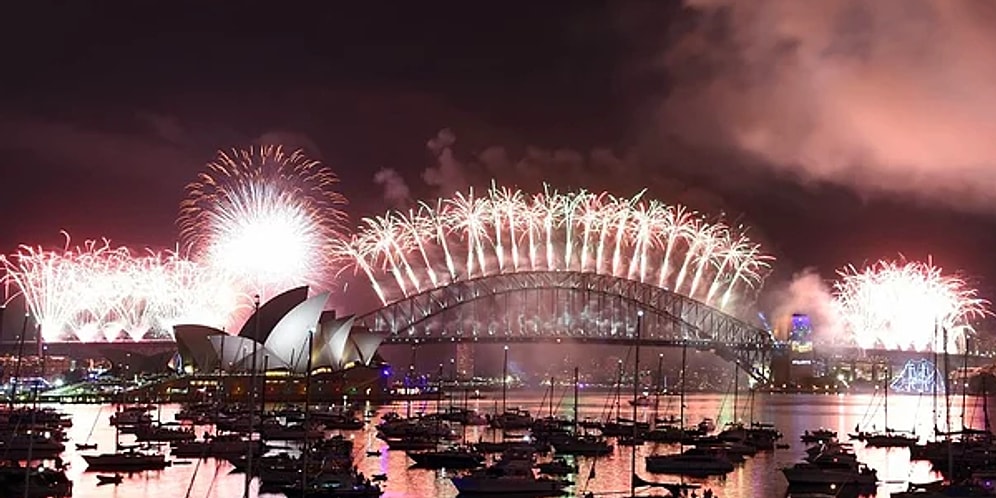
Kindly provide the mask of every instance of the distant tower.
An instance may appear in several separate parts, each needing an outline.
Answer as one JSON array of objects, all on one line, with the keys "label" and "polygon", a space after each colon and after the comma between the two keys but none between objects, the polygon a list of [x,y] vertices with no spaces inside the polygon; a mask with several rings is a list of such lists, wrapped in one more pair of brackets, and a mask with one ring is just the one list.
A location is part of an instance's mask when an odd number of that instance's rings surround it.
[{"label": "distant tower", "polygon": [[805,314],[793,314],[791,318],[791,327],[789,330],[789,335],[788,340],[793,351],[800,352],[807,352],[812,350],[812,340],[813,330],[811,321],[809,316]]}]

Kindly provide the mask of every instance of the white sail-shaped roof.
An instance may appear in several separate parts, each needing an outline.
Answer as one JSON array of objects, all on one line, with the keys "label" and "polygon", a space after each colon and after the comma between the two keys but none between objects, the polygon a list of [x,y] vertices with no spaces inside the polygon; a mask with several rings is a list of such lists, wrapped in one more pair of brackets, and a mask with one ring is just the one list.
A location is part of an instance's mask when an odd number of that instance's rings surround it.
[{"label": "white sail-shaped roof", "polygon": [[214,370],[217,366],[217,355],[209,339],[212,336],[219,336],[226,335],[224,331],[209,326],[184,324],[174,326],[174,336],[180,355],[185,367],[190,367],[204,372]]},{"label": "white sail-shaped roof", "polygon": [[[209,337],[211,344],[214,349],[224,371],[243,370],[243,360],[252,356],[255,342],[250,338],[226,335],[214,335]],[[265,348],[261,345],[256,345],[257,352]]]},{"label": "white sail-shaped roof", "polygon": [[366,328],[356,327],[351,329],[350,334],[350,341],[354,347],[358,357],[354,361],[358,361],[365,365],[370,365],[376,351],[388,334],[386,333],[373,332]]},{"label": "white sail-shaped roof", "polygon": [[318,327],[318,322],[330,294],[326,292],[310,298],[296,306],[283,316],[266,339],[265,347],[294,372],[304,372],[307,368],[308,356],[307,347],[309,334],[315,332]]},{"label": "white sail-shaped roof", "polygon": [[339,368],[343,365],[344,352],[351,328],[355,320],[355,316],[333,319],[321,324],[321,330],[315,342],[316,346],[315,367],[326,367]]}]

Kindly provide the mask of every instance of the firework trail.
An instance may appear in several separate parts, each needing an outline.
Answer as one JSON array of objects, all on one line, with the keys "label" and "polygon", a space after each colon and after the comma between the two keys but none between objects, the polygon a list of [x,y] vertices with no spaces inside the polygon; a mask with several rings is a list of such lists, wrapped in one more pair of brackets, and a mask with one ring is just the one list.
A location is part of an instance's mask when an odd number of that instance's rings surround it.
[{"label": "firework trail", "polygon": [[941,270],[930,262],[881,261],[860,271],[850,266],[838,272],[839,278],[834,285],[835,303],[848,336],[858,347],[923,351],[944,349],[942,329],[948,330],[948,351],[957,352],[963,347],[965,339],[975,332],[970,322],[985,316],[988,303],[977,296],[977,291],[969,287],[964,280],[955,276],[943,275]]},{"label": "firework trail", "polygon": [[296,151],[287,154],[280,146],[263,146],[220,153],[196,181],[187,186],[187,195],[181,206],[178,222],[181,240],[197,260],[225,272],[242,281],[244,291],[268,298],[293,286],[308,285],[322,289],[328,289],[335,274],[332,258],[333,247],[341,237],[347,216],[342,209],[347,200],[334,189],[339,181],[330,169]]},{"label": "firework trail", "polygon": [[182,257],[177,252],[131,251],[124,247],[113,247],[109,240],[89,240],[78,246],[72,246],[68,234],[63,250],[46,250],[39,247],[21,246],[15,254],[0,257],[0,264],[5,270],[3,280],[25,298],[29,312],[40,326],[43,339],[47,341],[78,340],[84,342],[118,339],[123,332],[131,340],[140,340],[147,336],[168,339],[173,326],[179,323],[199,323],[225,328],[234,313],[248,305],[249,300],[238,292],[228,277]]},{"label": "firework trail", "polygon": [[351,263],[370,280],[381,302],[385,304],[425,290],[476,277],[536,270],[596,272],[656,285],[724,309],[736,304],[734,297],[754,288],[763,280],[770,258],[738,228],[732,228],[719,221],[712,223],[680,206],[671,206],[643,199],[643,193],[628,199],[583,191],[560,193],[546,188],[541,194],[527,195],[517,190],[494,186],[484,195],[478,196],[471,191],[406,212],[390,212],[380,217],[366,219],[351,240],[336,244],[335,255]]}]

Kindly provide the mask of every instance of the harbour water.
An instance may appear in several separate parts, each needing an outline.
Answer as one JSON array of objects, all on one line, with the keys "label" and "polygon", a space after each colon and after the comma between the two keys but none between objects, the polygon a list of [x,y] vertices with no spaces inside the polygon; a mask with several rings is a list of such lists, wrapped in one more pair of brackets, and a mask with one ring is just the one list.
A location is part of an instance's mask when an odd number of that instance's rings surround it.
[{"label": "harbour water", "polygon": [[[779,470],[801,460],[806,446],[798,440],[803,431],[823,427],[838,431],[844,441],[858,424],[863,429],[884,428],[884,413],[881,397],[870,394],[852,395],[757,394],[752,404],[741,397],[736,418],[746,421],[750,419],[774,424],[785,436],[782,442],[790,447],[756,454],[724,478],[684,479],[712,489],[721,498],[739,498],[786,495],[787,484]],[[58,407],[74,417],[64,458],[70,465],[68,475],[74,482],[74,498],[100,498],[148,496],[168,497],[226,498],[243,496],[244,474],[233,473],[230,463],[211,459],[199,461],[183,460],[161,471],[139,473],[126,476],[122,484],[97,486],[96,474],[85,471],[86,464],[72,443],[84,443],[93,428],[89,442],[99,444],[98,452],[113,450],[116,433],[107,420],[114,408],[107,405],[74,405]],[[368,476],[387,474],[384,497],[396,498],[453,497],[458,494],[449,480],[452,471],[410,469],[412,462],[402,451],[387,451],[386,445],[376,438],[375,425],[383,414],[393,410],[403,414],[410,408],[403,403],[368,409],[374,414],[363,430],[342,432],[354,441],[354,461],[359,470]],[[597,496],[627,496],[629,491],[630,447],[616,447],[612,455],[597,459],[577,458],[578,474],[570,477],[575,484],[566,496],[578,496],[590,490]],[[873,449],[854,444],[859,459],[878,471],[881,482],[875,497],[888,497],[891,491],[904,490],[909,482],[927,482],[939,478],[927,462],[910,462],[908,449]],[[889,395],[889,428],[914,431],[923,439],[933,432],[935,407],[930,396]],[[719,394],[687,395],[685,417],[692,424],[708,416],[720,425],[733,419],[733,397]],[[981,398],[968,397],[963,411],[959,397],[951,397],[951,427],[960,429],[962,412],[969,427],[985,427]],[[583,392],[579,406],[580,417],[598,418],[615,409],[611,394]],[[637,473],[648,481],[679,482],[678,476],[650,475],[643,469],[643,456],[679,452],[678,445],[646,445],[637,448]],[[541,417],[550,414],[549,402],[541,394],[516,393],[508,397],[508,406],[522,407]],[[470,442],[500,438],[501,434],[479,426],[466,429],[466,438]],[[573,407],[569,395],[554,400],[554,414],[571,417]],[[659,416],[678,413],[678,398],[660,398]],[[471,400],[467,406],[488,414],[499,404],[495,399]],[[166,404],[159,409],[161,421],[172,421],[180,406]],[[436,401],[412,403],[411,412],[434,412]],[[657,488],[640,492],[641,496],[666,496],[666,492]],[[640,420],[652,416],[653,407],[640,407]],[[629,417],[632,409],[624,399],[620,407],[622,416]],[[938,414],[946,413],[944,399],[938,398]],[[121,435],[121,443],[131,443],[133,436]],[[370,450],[382,450],[379,456],[365,456]],[[254,484],[250,496],[282,496],[256,493]],[[589,480],[591,465],[595,465],[594,477]],[[198,434],[213,428],[197,427]],[[943,429],[944,415],[937,416]]]}]

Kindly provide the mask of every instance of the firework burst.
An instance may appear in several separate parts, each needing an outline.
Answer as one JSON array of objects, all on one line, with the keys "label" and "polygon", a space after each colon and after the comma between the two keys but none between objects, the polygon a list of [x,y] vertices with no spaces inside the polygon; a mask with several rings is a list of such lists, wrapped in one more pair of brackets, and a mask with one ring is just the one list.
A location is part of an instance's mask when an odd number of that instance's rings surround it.
[{"label": "firework burst", "polygon": [[743,292],[754,288],[763,280],[770,258],[737,227],[731,227],[720,221],[712,222],[681,207],[645,200],[642,194],[628,199],[583,191],[562,193],[547,189],[536,195],[494,186],[481,196],[470,190],[408,212],[388,212],[383,216],[367,218],[351,239],[337,244],[336,253],[368,277],[383,304],[456,281],[491,275],[530,271],[577,271],[612,275],[663,287],[721,308],[729,308]]},{"label": "firework burst", "polygon": [[327,289],[335,273],[329,256],[341,233],[348,215],[341,209],[347,202],[335,189],[338,179],[331,170],[298,151],[287,153],[279,146],[263,146],[220,153],[187,189],[187,196],[181,205],[179,221],[181,239],[195,258],[242,281],[244,291],[269,297],[292,286],[306,285]]},{"label": "firework burst", "polygon": [[924,351],[944,349],[943,337],[946,330],[949,350],[955,352],[962,349],[966,338],[975,332],[970,322],[987,315],[987,302],[977,296],[977,291],[969,287],[964,280],[955,276],[946,275],[931,262],[881,261],[860,271],[850,266],[838,272],[839,279],[834,285],[835,301],[847,336],[859,347]]},{"label": "firework burst", "polygon": [[25,300],[29,311],[39,325],[45,341],[79,340],[83,342],[116,340],[123,335],[135,341],[148,337],[170,339],[173,325],[180,323],[201,323],[221,328],[227,327],[234,312],[247,306],[249,300],[238,292],[227,277],[180,256],[177,252],[132,251],[124,247],[114,247],[108,239],[86,241],[80,246],[71,246],[68,234],[63,250],[46,250],[39,247],[21,246],[15,254],[0,257],[0,264],[4,269],[4,284],[14,287]]}]

